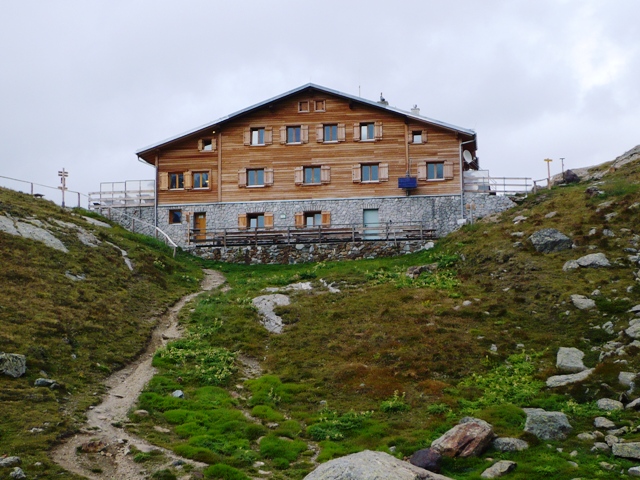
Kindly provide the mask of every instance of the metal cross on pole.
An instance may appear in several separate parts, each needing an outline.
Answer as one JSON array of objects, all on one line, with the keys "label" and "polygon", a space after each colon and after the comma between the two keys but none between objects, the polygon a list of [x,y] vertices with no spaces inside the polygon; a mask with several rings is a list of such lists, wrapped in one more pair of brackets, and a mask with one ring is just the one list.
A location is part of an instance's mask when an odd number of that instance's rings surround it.
[{"label": "metal cross on pole", "polygon": [[61,189],[62,193],[62,206],[64,209],[65,205],[65,191],[67,190],[66,183],[66,178],[68,177],[69,173],[65,171],[64,167],[61,171],[58,171],[58,176],[62,177],[61,178],[61,186],[57,188]]}]

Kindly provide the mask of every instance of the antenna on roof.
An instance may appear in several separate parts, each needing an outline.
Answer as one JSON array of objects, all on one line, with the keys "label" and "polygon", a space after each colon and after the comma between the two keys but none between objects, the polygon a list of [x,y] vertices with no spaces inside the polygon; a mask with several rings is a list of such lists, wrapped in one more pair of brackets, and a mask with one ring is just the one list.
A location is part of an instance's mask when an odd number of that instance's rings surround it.
[{"label": "antenna on roof", "polygon": [[361,87],[359,84],[358,89],[358,96],[361,97]]}]

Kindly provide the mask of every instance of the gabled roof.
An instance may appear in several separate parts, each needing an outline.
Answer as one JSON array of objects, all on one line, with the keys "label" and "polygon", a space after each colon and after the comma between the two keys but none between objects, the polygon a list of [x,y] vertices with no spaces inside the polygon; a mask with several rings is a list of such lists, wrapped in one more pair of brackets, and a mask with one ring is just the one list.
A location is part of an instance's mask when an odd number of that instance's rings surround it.
[{"label": "gabled roof", "polygon": [[381,103],[345,93],[318,85],[313,83],[308,83],[301,86],[253,105],[213,121],[164,140],[155,144],[150,145],[141,149],[136,152],[137,156],[141,157],[173,142],[189,136],[201,131],[209,130],[236,118],[306,90],[314,90],[326,93],[375,108],[392,112],[413,120],[434,125],[444,129],[456,132],[474,138],[476,134],[475,130],[460,127],[444,122],[406,111]]}]

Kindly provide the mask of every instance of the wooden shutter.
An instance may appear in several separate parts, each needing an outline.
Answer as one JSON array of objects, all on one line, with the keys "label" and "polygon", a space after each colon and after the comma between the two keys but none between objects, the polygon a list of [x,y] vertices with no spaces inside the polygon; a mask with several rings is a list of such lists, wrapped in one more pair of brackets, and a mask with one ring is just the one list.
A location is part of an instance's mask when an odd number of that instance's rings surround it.
[{"label": "wooden shutter", "polygon": [[389,172],[388,163],[380,163],[379,166],[379,174],[378,172],[379,177],[379,181],[388,181],[389,179]]},{"label": "wooden shutter", "polygon": [[198,142],[198,147],[197,147],[199,151],[203,151],[203,139],[199,139]]},{"label": "wooden shutter", "polygon": [[274,182],[274,173],[273,168],[265,168],[264,171],[264,182],[265,186],[272,186]]},{"label": "wooden shutter", "polygon": [[443,168],[444,172],[444,179],[446,180],[450,180],[454,178],[453,167],[453,162],[449,161],[446,161]]},{"label": "wooden shutter", "polygon": [[302,125],[301,128],[301,143],[308,143],[309,137],[308,125]]},{"label": "wooden shutter", "polygon": [[302,185],[304,182],[304,167],[300,166],[294,168],[294,179],[295,185]]},{"label": "wooden shutter", "polygon": [[206,188],[209,190],[211,190],[213,181],[212,174],[212,170],[208,170],[206,173],[208,174],[208,184]]},{"label": "wooden shutter", "polygon": [[247,215],[246,213],[244,214],[239,214],[238,217],[238,229],[241,230],[246,230],[247,228]]},{"label": "wooden shutter", "polygon": [[427,130],[425,129],[423,130],[422,131],[422,144],[427,143]]},{"label": "wooden shutter", "polygon": [[281,126],[280,129],[280,143],[282,144],[286,144],[287,142],[287,127],[285,126]]},{"label": "wooden shutter", "polygon": [[245,128],[244,131],[244,145],[247,146],[251,144],[251,133],[250,128]]},{"label": "wooden shutter", "polygon": [[345,124],[338,124],[337,131],[338,141],[343,143],[346,139],[346,129]]},{"label": "wooden shutter", "polygon": [[321,182],[322,184],[326,184],[330,183],[331,177],[331,167],[328,165],[322,165],[321,168]]},{"label": "wooden shutter", "polygon": [[274,216],[273,212],[265,212],[264,215],[264,228],[267,229],[273,229],[274,227]]},{"label": "wooden shutter", "polygon": [[238,171],[238,186],[241,187],[246,187],[247,181],[247,177],[246,168],[243,168]]},{"label": "wooden shutter", "polygon": [[264,130],[264,144],[267,145],[271,145],[273,142],[273,131],[272,127],[266,127]]},{"label": "wooden shutter", "polygon": [[374,129],[374,137],[376,141],[381,140],[383,135],[382,122],[375,122]]},{"label": "wooden shutter", "polygon": [[324,131],[324,127],[322,124],[318,124],[316,127],[316,141],[319,142],[319,143],[324,141],[324,137],[323,135]]},{"label": "wooden shutter", "polygon": [[298,228],[304,228],[305,225],[304,212],[296,212],[294,216],[295,220],[295,227]]},{"label": "wooden shutter", "polygon": [[329,227],[331,224],[331,213],[328,211],[322,211],[321,214],[321,223],[323,227]]},{"label": "wooden shutter", "polygon": [[189,190],[193,188],[193,176],[191,171],[186,171],[188,172],[184,172],[184,186],[185,190]]},{"label": "wooden shutter", "polygon": [[159,180],[159,184],[158,186],[159,190],[168,190],[169,188],[169,176],[168,172],[159,172],[158,175]]},{"label": "wooden shutter", "polygon": [[418,163],[418,180],[427,180],[427,166],[426,162],[422,162]]},{"label": "wooden shutter", "polygon": [[360,141],[360,124],[358,123],[354,123],[353,132],[353,140],[356,141]]},{"label": "wooden shutter", "polygon": [[362,165],[358,164],[352,166],[352,179],[353,183],[360,183],[361,181],[361,166]]}]

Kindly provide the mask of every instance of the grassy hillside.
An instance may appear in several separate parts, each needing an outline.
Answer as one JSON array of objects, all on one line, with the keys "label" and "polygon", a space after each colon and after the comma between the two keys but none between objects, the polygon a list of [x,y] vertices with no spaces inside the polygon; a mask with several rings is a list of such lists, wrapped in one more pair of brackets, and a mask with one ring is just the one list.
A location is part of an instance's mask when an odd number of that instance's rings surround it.
[{"label": "grassy hillside", "polygon": [[[597,186],[603,193],[592,196],[585,194],[586,184],[560,187],[528,197],[520,206],[499,216],[469,226],[443,240],[431,251],[390,259],[284,266],[217,265],[228,278],[230,290],[213,292],[182,318],[189,336],[156,356],[155,363],[161,371],[141,397],[139,406],[151,415],[133,418],[128,428],[185,456],[210,463],[207,478],[265,478],[300,479],[313,468],[317,451],[319,462],[367,448],[388,451],[401,458],[425,447],[467,414],[492,422],[498,435],[520,437],[530,442],[531,449],[520,453],[487,452],[486,456],[516,460],[519,466],[509,479],[618,478],[620,470],[634,463],[589,451],[593,443],[577,440],[575,434],[593,430],[593,417],[603,415],[631,428],[624,440],[638,439],[636,413],[599,411],[594,402],[601,397],[618,398],[626,389],[616,380],[620,371],[639,371],[638,348],[626,347],[626,354],[597,361],[606,341],[631,342],[618,334],[629,325],[628,309],[640,302],[640,285],[633,275],[640,267],[629,260],[631,248],[639,249],[640,165],[635,162],[611,174]],[[288,292],[292,305],[276,309],[288,325],[282,335],[267,334],[251,301],[269,287],[281,287],[298,281],[312,281],[314,291]],[[523,432],[524,406],[567,412],[575,431],[566,442],[542,442]],[[561,389],[547,390],[544,381],[555,373],[556,352],[559,346],[579,348],[586,353],[585,364],[597,370],[586,382]],[[561,230],[575,241],[576,249],[550,254],[537,253],[527,239],[536,230],[549,227]],[[446,460],[443,473],[457,479],[478,479],[488,462],[482,459]],[[612,268],[563,271],[564,262],[594,252],[604,252],[612,263]],[[589,295],[598,288],[597,309],[582,311],[571,305],[570,294]],[[412,280],[403,274],[408,266],[437,263],[438,269]],[[256,378],[249,378],[240,357],[256,358],[264,371]],[[178,387],[185,391],[186,399],[175,399],[169,394]],[[341,293],[329,293],[321,281],[335,284]],[[610,320],[616,333],[612,335],[600,327]],[[229,368],[229,355],[236,355],[235,367]],[[519,215],[527,218],[517,224],[512,220]],[[615,465],[611,472],[601,462]],[[206,374],[196,366],[207,365]]]},{"label": "grassy hillside", "polygon": [[[68,249],[68,254],[46,246],[41,242],[0,232],[0,352],[24,354],[27,358],[27,373],[18,379],[0,375],[0,454],[20,456],[27,473],[37,473],[38,478],[59,478],[60,469],[47,458],[46,452],[57,439],[73,434],[82,422],[84,413],[90,405],[98,404],[102,379],[134,358],[144,347],[158,315],[181,296],[196,289],[203,273],[191,257],[181,254],[174,260],[171,250],[153,239],[132,234],[115,225],[111,228],[93,226],[81,217],[89,212],[64,210],[52,203],[0,188],[0,215],[49,227]],[[74,224],[93,234],[102,243],[94,248],[81,242],[74,227],[56,221]],[[41,376],[53,379],[62,386],[57,389],[34,387],[34,381]],[[121,253],[113,244],[126,251],[134,266],[133,272],[125,264]]]}]

